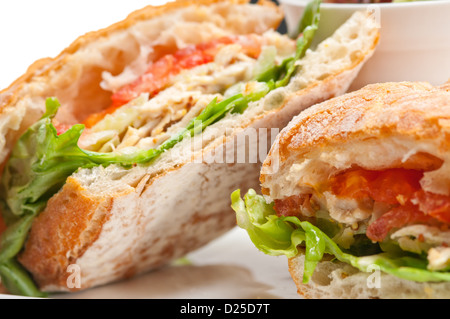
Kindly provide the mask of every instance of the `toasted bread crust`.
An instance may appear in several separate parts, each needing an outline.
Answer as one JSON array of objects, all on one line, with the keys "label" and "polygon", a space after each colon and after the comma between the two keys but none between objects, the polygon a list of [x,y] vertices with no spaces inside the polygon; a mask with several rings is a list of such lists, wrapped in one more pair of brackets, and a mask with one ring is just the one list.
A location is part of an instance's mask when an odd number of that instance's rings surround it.
[{"label": "toasted bread crust", "polygon": [[101,232],[102,226],[108,219],[112,204],[112,198],[94,198],[88,195],[76,179],[69,177],[59,196],[54,196],[49,200],[45,214],[40,214],[34,222],[25,247],[27,253],[19,256],[19,260],[22,264],[26,264],[29,271],[35,274],[36,281],[43,285],[49,284],[48,278],[57,278],[59,285],[66,285],[66,277],[71,274],[66,271],[67,267],[86,251],[92,242],[96,240]]},{"label": "toasted bread crust", "polygon": [[[286,162],[288,158],[293,157],[300,158],[308,152],[332,145],[343,144],[353,140],[361,140],[374,137],[380,139],[395,135],[407,136],[420,140],[439,138],[442,142],[440,146],[442,151],[450,150],[450,127],[447,120],[450,116],[450,101],[449,82],[441,86],[434,87],[428,83],[420,82],[407,82],[372,84],[361,89],[332,99],[310,108],[293,119],[285,129],[278,136],[263,166],[270,167],[272,161]],[[264,184],[266,181],[266,174],[262,173],[259,180]],[[262,190],[265,195],[270,195],[270,190],[266,186]]]},{"label": "toasted bread crust", "polygon": [[[357,136],[382,136],[391,134],[414,135],[419,139],[432,138],[445,134],[447,138],[450,128],[442,119],[448,118],[450,114],[450,92],[440,87],[434,87],[427,83],[417,83],[404,82],[402,83],[386,83],[369,85],[358,91],[325,102],[303,113],[295,119],[288,129],[283,131],[279,138],[280,153],[282,157],[287,157],[304,149],[318,147],[330,141],[334,143],[345,142]],[[442,145],[448,148],[450,145]]]}]

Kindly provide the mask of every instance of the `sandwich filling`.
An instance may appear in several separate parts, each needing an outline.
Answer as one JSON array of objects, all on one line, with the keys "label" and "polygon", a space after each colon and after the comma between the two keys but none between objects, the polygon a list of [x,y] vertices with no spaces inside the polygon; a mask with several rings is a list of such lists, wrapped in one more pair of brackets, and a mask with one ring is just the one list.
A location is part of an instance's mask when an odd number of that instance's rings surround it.
[{"label": "sandwich filling", "polygon": [[[91,114],[82,122],[86,128],[80,138],[79,144],[81,148],[92,151],[103,152],[121,151],[126,148],[145,149],[156,147],[169,138],[180,122],[185,125],[196,116],[214,99],[221,101],[235,93],[237,83],[246,83],[244,90],[248,94],[258,88],[252,85],[254,77],[262,60],[271,52],[275,53],[273,58],[280,61],[295,52],[295,41],[274,31],[269,31],[262,35],[251,34],[243,36],[225,37],[206,43],[188,46],[172,54],[168,54],[149,65],[145,73],[134,81],[122,87],[111,95],[111,106],[100,112]],[[58,134],[63,133],[69,126],[56,124]]]},{"label": "sandwich filling", "polygon": [[299,67],[297,61],[303,58],[312,41],[319,22],[319,1],[312,1],[306,10],[300,24],[299,35],[296,41],[272,31],[263,34],[220,38],[210,42],[191,46],[168,54],[150,64],[140,77],[113,93],[110,107],[101,112],[90,115],[81,123],[70,126],[58,123],[55,118],[60,105],[56,98],[47,98],[46,111],[40,120],[34,124],[19,138],[4,168],[1,183],[2,189],[2,214],[6,227],[2,234],[0,246],[0,274],[2,282],[11,293],[32,296],[42,295],[25,269],[17,262],[16,258],[23,246],[35,217],[45,209],[48,199],[61,189],[68,177],[79,169],[114,164],[129,168],[138,165],[150,165],[162,154],[187,137],[200,133],[207,127],[216,123],[230,113],[244,113],[251,103],[259,100],[272,90],[286,86]]},{"label": "sandwich filling", "polygon": [[233,207],[236,212],[239,226],[247,230],[256,246],[268,254],[283,254],[293,258],[297,253],[297,245],[306,246],[306,259],[311,262],[305,264],[304,283],[308,282],[317,263],[325,253],[331,254],[341,261],[348,263],[365,272],[369,264],[376,264],[384,271],[404,279],[423,282],[430,281],[450,281],[450,196],[430,192],[423,189],[421,183],[424,173],[438,169],[443,164],[442,160],[427,154],[420,155],[427,158],[418,165],[408,165],[380,170],[372,170],[356,167],[334,173],[326,182],[300,194],[277,199],[267,205],[264,198],[251,191],[242,200],[238,191],[232,194]]}]

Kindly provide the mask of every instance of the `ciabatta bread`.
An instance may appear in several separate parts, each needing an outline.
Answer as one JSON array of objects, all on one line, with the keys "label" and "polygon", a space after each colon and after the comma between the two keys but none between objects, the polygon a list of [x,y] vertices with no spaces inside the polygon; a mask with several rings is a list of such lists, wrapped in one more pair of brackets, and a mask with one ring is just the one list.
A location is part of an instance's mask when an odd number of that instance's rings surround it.
[{"label": "ciabatta bread", "polygon": [[348,264],[334,260],[332,256],[327,256],[318,265],[313,276],[308,284],[302,283],[305,254],[301,254],[288,260],[289,271],[296,285],[299,295],[308,299],[446,299],[450,298],[449,291],[450,286],[448,282],[416,282],[403,279],[384,273],[374,268],[372,272],[362,272]]},{"label": "ciabatta bread", "polygon": [[[354,223],[369,223],[377,219],[375,209],[367,215],[348,203],[344,205],[337,197],[326,195],[326,182],[338,173],[355,168],[371,170],[382,170],[394,168],[416,169],[425,171],[419,183],[424,191],[444,195],[450,195],[450,181],[449,177],[450,153],[449,133],[450,99],[449,83],[436,87],[424,82],[406,82],[373,84],[356,91],[329,100],[311,107],[295,117],[281,132],[274,143],[262,169],[261,178],[263,192],[270,201],[310,192],[317,193],[322,199],[320,207],[329,211],[330,218],[337,222],[347,225]],[[306,284],[302,282],[305,257],[303,250],[298,256],[289,259],[289,270],[297,286],[299,294],[309,298],[450,298],[450,282],[420,282],[402,279],[382,272],[362,272],[348,264],[333,259],[333,256],[326,256],[318,265],[310,282]],[[402,228],[391,236],[395,237],[422,236],[422,242],[439,245],[436,237],[448,238],[448,230],[418,224]],[[447,251],[445,239],[440,248]],[[428,251],[430,264],[434,260]],[[278,169],[273,172],[273,165]]]}]

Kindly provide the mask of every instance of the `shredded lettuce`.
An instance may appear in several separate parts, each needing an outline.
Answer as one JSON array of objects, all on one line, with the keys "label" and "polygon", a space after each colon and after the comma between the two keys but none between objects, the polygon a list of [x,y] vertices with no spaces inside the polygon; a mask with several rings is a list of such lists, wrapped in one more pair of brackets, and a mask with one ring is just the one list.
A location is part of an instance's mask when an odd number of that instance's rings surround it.
[{"label": "shredded lettuce", "polygon": [[432,271],[427,269],[427,260],[423,256],[415,255],[404,252],[385,252],[364,256],[356,256],[343,250],[323,231],[309,222],[300,220],[294,216],[277,216],[272,203],[267,203],[263,196],[251,189],[241,198],[240,190],[234,191],[231,195],[232,207],[235,212],[238,226],[246,230],[255,247],[269,255],[284,255],[291,259],[300,253],[298,248],[301,244],[305,249],[305,266],[303,274],[303,282],[308,283],[317,265],[321,261],[324,254],[334,255],[338,260],[349,264],[363,272],[371,272],[375,264],[380,270],[403,279],[420,282],[450,281],[450,272],[440,271]]},{"label": "shredded lettuce", "polygon": [[319,25],[320,17],[320,8],[321,0],[314,0],[309,2],[306,6],[298,27],[296,44],[296,52],[294,56],[284,59],[280,65],[276,65],[274,55],[274,53],[269,51],[261,57],[261,62],[258,68],[258,72],[255,76],[255,80],[266,82],[270,84],[274,88],[282,87],[287,85],[292,77],[298,70],[297,61],[304,57],[307,50],[311,45]]}]

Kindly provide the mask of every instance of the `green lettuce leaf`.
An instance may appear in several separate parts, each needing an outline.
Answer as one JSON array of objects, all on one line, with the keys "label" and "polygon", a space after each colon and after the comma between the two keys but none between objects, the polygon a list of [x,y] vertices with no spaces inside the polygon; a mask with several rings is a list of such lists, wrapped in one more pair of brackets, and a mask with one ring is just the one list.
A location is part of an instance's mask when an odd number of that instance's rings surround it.
[{"label": "green lettuce leaf", "polygon": [[34,283],[26,270],[14,259],[11,259],[1,264],[0,265],[0,271],[2,283],[8,291],[8,292],[13,294],[20,295],[36,297],[47,297],[47,294],[42,292],[38,289]]},{"label": "green lettuce leaf", "polygon": [[311,45],[319,25],[320,19],[320,8],[321,0],[312,0],[306,6],[302,17],[299,23],[298,30],[295,36],[297,36],[296,45],[296,51],[294,56],[286,58],[277,66],[275,62],[274,53],[269,51],[260,57],[260,63],[259,70],[255,77],[256,80],[266,82],[270,84],[274,88],[282,87],[287,85],[292,77],[298,70],[297,61],[303,58],[307,50]]},{"label": "green lettuce leaf", "polygon": [[407,253],[400,254],[388,253],[381,253],[359,257],[343,251],[330,237],[317,227],[306,221],[300,221],[296,216],[277,216],[272,203],[267,203],[263,196],[250,189],[242,200],[240,190],[234,191],[231,195],[232,207],[235,212],[238,226],[246,230],[255,247],[269,255],[284,255],[291,258],[299,254],[298,246],[302,245],[305,249],[305,267],[303,275],[303,282],[308,283],[318,263],[326,253],[335,256],[338,260],[349,264],[363,272],[372,272],[375,265],[380,270],[403,279],[420,282],[450,281],[450,272],[440,271],[432,271],[427,269],[427,260],[420,256],[412,256]]}]

